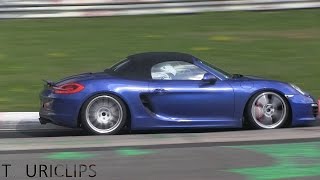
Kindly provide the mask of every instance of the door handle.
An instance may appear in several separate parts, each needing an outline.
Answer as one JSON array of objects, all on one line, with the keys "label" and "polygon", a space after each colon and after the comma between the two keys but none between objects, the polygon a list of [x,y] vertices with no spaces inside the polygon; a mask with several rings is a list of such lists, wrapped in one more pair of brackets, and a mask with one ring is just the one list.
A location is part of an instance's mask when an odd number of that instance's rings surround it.
[{"label": "door handle", "polygon": [[158,93],[164,93],[168,91],[166,90],[161,88],[157,88],[156,90],[155,88],[153,92]]}]

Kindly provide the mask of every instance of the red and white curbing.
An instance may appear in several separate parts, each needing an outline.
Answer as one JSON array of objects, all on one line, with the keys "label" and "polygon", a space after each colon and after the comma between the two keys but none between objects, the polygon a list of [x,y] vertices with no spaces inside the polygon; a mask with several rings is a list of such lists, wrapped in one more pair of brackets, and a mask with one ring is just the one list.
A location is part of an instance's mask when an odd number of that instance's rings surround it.
[{"label": "red and white curbing", "polygon": [[0,112],[0,131],[11,131],[28,130],[32,130],[51,129],[61,129],[61,127],[56,126],[52,124],[41,125],[38,119],[39,117],[39,113],[37,112]]},{"label": "red and white curbing", "polygon": [[19,122],[23,121],[34,122],[38,122],[39,114],[38,112],[0,112],[0,123],[8,121],[9,122]]}]

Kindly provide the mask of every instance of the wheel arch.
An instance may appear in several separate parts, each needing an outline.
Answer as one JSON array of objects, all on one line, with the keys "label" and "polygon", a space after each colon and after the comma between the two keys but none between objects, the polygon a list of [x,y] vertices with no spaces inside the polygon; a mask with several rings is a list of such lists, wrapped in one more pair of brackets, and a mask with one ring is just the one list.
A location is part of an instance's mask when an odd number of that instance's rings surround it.
[{"label": "wheel arch", "polygon": [[117,98],[121,99],[125,106],[127,111],[127,120],[125,124],[128,128],[131,128],[131,112],[130,108],[128,104],[121,95],[118,94],[110,91],[100,91],[102,92],[98,92],[94,93],[87,97],[85,99],[82,103],[78,112],[77,122],[77,126],[78,128],[81,127],[81,112],[84,105],[90,98],[100,95],[110,94],[117,97]]},{"label": "wheel arch", "polygon": [[289,110],[289,119],[286,125],[285,125],[286,127],[291,125],[292,121],[292,108],[290,103],[288,99],[283,92],[280,91],[276,89],[270,88],[266,88],[264,89],[260,89],[251,93],[245,104],[242,115],[243,116],[243,120],[242,124],[245,125],[246,125],[246,112],[249,105],[249,103],[254,96],[260,93],[267,92],[273,92],[278,94],[287,102]]}]

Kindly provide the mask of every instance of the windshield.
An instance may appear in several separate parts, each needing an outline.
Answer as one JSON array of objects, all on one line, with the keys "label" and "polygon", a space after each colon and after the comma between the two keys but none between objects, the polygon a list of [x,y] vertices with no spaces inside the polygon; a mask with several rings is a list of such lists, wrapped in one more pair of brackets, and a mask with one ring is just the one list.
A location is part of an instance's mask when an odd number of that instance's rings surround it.
[{"label": "windshield", "polygon": [[215,66],[204,61],[199,60],[201,63],[209,67],[223,75],[225,78],[229,78],[228,79],[233,77],[233,75],[228,73],[221,69]]}]

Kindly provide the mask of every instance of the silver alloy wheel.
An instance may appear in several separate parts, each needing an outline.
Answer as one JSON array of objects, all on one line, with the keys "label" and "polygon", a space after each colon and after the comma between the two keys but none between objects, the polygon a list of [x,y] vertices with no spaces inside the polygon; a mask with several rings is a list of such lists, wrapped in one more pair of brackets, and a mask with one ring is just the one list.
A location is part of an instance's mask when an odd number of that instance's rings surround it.
[{"label": "silver alloy wheel", "polygon": [[265,92],[256,97],[253,102],[251,110],[252,116],[256,124],[263,128],[268,129],[272,129],[277,127],[282,124],[286,117],[287,111],[287,107],[286,103],[281,96],[275,93],[271,92]]},{"label": "silver alloy wheel", "polygon": [[109,133],[116,129],[121,123],[123,115],[123,110],[121,104],[114,98],[110,96],[106,95],[102,95],[97,97],[90,101],[91,102],[87,105],[86,112],[86,120],[91,129],[97,132],[102,134],[105,133]]}]

